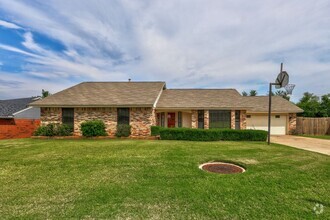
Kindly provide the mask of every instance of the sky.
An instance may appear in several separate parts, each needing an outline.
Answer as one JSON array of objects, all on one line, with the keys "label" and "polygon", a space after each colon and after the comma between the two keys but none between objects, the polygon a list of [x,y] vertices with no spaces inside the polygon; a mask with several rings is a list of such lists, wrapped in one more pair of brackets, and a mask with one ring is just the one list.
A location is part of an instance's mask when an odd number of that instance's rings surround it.
[{"label": "sky", "polygon": [[134,81],[166,81],[167,88],[235,88],[240,92],[255,89],[259,95],[267,95],[270,82],[274,82],[280,70],[280,63],[284,62],[284,70],[288,72],[291,84],[296,84],[291,100],[298,101],[306,90],[320,96],[330,92],[330,1],[319,0],[315,1],[305,0],[256,0],[252,1],[240,0],[165,0],[136,1],[126,0],[46,0],[27,0],[23,1],[9,0],[0,0],[0,99],[20,98],[41,95],[42,88],[54,93],[84,81],[126,81],[130,78]]}]

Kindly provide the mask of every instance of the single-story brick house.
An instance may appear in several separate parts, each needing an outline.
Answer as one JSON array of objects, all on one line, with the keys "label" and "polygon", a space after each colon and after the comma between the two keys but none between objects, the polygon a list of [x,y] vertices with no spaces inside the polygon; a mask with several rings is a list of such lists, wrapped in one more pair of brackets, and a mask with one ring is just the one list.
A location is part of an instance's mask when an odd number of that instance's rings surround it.
[{"label": "single-story brick house", "polygon": [[31,97],[27,98],[23,98],[4,100],[0,100],[0,139],[21,138],[31,137],[35,129],[39,126],[40,122],[40,108],[36,107],[31,107],[27,106],[31,103],[41,98],[39,97]]},{"label": "single-story brick house", "polygon": [[[267,129],[267,118],[268,100],[267,96],[247,97],[241,96],[237,90],[233,89],[167,89],[165,82],[84,82],[38,101],[31,103],[32,106],[41,108],[41,124],[56,123],[65,123],[74,126],[74,135],[81,135],[80,124],[85,121],[99,118],[105,122],[109,136],[115,135],[117,124],[130,124],[132,128],[131,132],[133,137],[150,136],[150,126],[155,125],[166,127],[182,127],[208,129],[213,128],[252,129]],[[272,134],[288,134],[294,130],[296,125],[296,113],[303,111],[288,100],[275,96],[273,100],[272,117]]]}]

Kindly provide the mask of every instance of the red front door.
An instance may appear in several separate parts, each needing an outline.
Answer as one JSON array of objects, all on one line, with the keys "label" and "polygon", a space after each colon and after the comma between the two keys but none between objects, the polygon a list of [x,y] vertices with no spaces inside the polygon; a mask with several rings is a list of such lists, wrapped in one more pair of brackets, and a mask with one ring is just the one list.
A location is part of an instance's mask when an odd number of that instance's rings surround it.
[{"label": "red front door", "polygon": [[172,128],[175,127],[175,113],[168,113],[168,128]]}]

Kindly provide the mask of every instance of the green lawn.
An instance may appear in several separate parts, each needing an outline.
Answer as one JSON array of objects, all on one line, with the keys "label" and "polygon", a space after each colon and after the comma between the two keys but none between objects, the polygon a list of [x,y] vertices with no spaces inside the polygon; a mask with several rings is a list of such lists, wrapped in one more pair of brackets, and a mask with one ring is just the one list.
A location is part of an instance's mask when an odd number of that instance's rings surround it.
[{"label": "green lawn", "polygon": [[298,135],[300,136],[314,138],[323,139],[330,140],[330,135]]},{"label": "green lawn", "polygon": [[[0,219],[22,218],[27,219],[55,219],[72,218],[95,219],[244,219],[330,219],[330,160],[328,156],[274,144],[269,146],[264,143],[252,142],[205,142],[125,140],[44,140],[23,139],[0,141]],[[223,175],[207,173],[198,169],[198,164],[214,160],[235,161],[248,169],[246,173],[232,175]],[[313,207],[318,203],[324,205],[324,213],[317,215],[313,212]]]}]

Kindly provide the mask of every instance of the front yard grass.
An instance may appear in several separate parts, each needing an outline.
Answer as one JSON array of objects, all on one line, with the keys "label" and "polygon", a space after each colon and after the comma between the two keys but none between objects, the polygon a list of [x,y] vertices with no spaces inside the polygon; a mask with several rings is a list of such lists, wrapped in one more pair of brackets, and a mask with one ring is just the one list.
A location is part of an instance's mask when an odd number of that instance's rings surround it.
[{"label": "front yard grass", "polygon": [[[22,218],[27,219],[65,219],[69,218],[98,219],[266,219],[310,219],[315,218],[330,219],[330,199],[329,195],[330,161],[328,156],[274,144],[269,147],[266,143],[254,142],[203,142],[124,140],[44,140],[23,139],[0,141],[0,219]],[[244,174],[224,175],[207,173],[198,169],[198,165],[213,160],[235,161],[248,169]],[[316,215],[312,208],[317,204],[322,204],[324,208],[323,213]]]},{"label": "front yard grass", "polygon": [[330,140],[330,135],[300,135],[298,136],[313,138],[323,139]]}]

